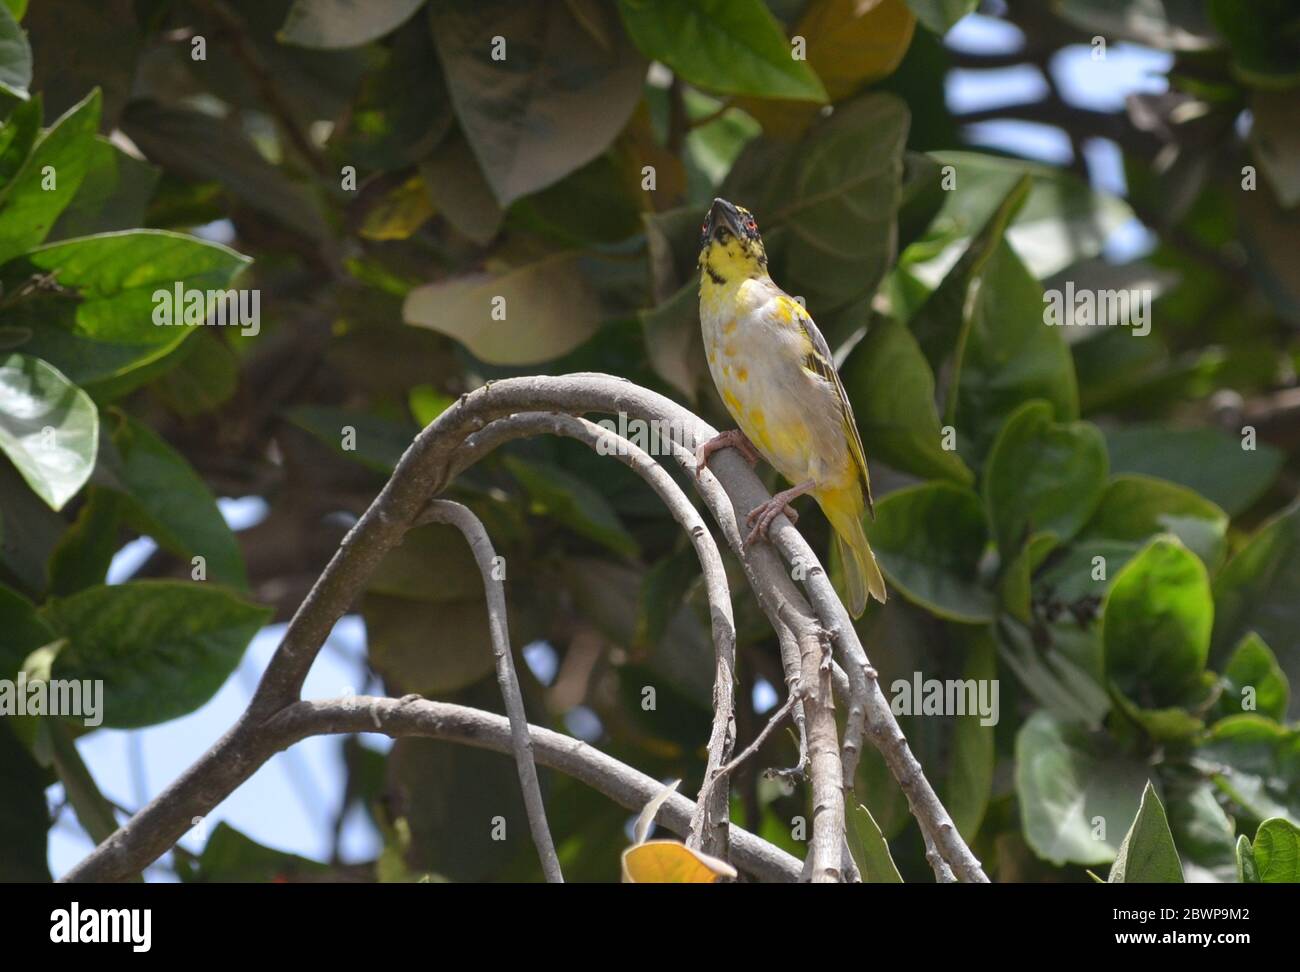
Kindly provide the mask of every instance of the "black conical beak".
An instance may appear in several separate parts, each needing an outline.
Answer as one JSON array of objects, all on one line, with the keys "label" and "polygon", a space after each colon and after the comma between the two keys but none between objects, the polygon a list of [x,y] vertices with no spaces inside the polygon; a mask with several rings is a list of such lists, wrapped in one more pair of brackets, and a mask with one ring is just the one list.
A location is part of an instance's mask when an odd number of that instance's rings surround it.
[{"label": "black conical beak", "polygon": [[724,226],[735,236],[741,235],[741,219],[736,207],[722,198],[715,198],[709,211],[708,218],[708,227],[711,236],[718,227]]}]

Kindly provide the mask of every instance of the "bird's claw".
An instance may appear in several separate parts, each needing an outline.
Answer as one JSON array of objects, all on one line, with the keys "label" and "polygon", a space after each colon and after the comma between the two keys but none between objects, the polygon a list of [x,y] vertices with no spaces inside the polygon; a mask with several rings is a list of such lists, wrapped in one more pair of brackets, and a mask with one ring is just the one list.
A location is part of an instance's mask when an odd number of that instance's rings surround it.
[{"label": "bird's claw", "polygon": [[695,451],[695,474],[697,479],[701,477],[702,473],[707,466],[710,456],[718,450],[729,447],[737,450],[751,467],[755,466],[760,459],[760,455],[744,433],[736,428],[719,433],[697,447]]},{"label": "bird's claw", "polygon": [[760,538],[766,538],[772,522],[780,515],[785,514],[792,524],[798,524],[798,515],[794,508],[787,503],[779,496],[756,507],[747,514],[746,522],[753,525],[751,530],[744,542],[746,549]]}]

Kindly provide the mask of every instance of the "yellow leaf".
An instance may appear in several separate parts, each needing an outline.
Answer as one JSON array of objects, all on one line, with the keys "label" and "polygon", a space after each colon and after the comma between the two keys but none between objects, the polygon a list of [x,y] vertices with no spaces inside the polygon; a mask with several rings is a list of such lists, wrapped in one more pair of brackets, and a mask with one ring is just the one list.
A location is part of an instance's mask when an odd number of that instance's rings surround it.
[{"label": "yellow leaf", "polygon": [[[904,0],[813,0],[791,34],[805,39],[808,62],[820,77],[833,103],[841,101],[873,82],[889,76],[898,66],[910,45],[917,21]],[[767,134],[781,138],[796,138],[818,115],[818,106],[805,103],[742,98],[740,105],[760,122]]]},{"label": "yellow leaf", "polygon": [[367,212],[359,231],[362,237],[372,240],[394,240],[407,239],[415,233],[421,225],[434,215],[434,207],[425,189],[423,178],[416,174],[390,191],[374,206]]},{"label": "yellow leaf", "polygon": [[647,842],[628,848],[622,855],[623,883],[715,883],[722,879],[735,879],[738,873],[725,861],[694,851],[675,841],[656,840]]}]

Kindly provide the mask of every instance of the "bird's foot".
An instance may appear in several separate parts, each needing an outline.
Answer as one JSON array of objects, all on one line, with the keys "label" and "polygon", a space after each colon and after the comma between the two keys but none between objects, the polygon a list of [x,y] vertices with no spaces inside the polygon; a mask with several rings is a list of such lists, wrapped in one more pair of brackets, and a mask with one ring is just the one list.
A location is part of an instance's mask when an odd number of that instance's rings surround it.
[{"label": "bird's foot", "polygon": [[780,515],[785,514],[792,524],[797,524],[798,514],[790,504],[795,499],[813,489],[815,484],[810,481],[778,493],[769,500],[750,511],[746,516],[747,523],[752,524],[752,528],[744,542],[744,547],[749,547],[760,538],[766,538],[772,522]]},{"label": "bird's foot", "polygon": [[747,436],[738,428],[719,433],[697,447],[695,454],[696,467],[695,474],[698,479],[706,467],[710,456],[718,450],[729,447],[738,450],[752,468],[761,457]]}]

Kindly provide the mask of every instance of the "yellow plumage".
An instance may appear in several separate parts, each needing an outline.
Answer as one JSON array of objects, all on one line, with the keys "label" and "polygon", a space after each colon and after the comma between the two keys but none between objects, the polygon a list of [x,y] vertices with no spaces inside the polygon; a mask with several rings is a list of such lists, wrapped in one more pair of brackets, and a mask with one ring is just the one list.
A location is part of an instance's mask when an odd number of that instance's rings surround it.
[{"label": "yellow plumage", "polygon": [[[834,530],[847,583],[844,600],[855,617],[863,612],[869,594],[884,603],[886,595],[883,579],[862,527],[862,517],[872,504],[865,455],[848,400],[832,361],[828,346],[805,309],[770,279],[766,257],[752,214],[716,199],[703,229],[700,259],[700,316],[709,369],[723,401],[741,431],[771,465],[796,488],[780,495],[771,516],[795,495],[808,492],[816,499]],[[762,533],[771,518],[760,516],[756,533]]]}]

